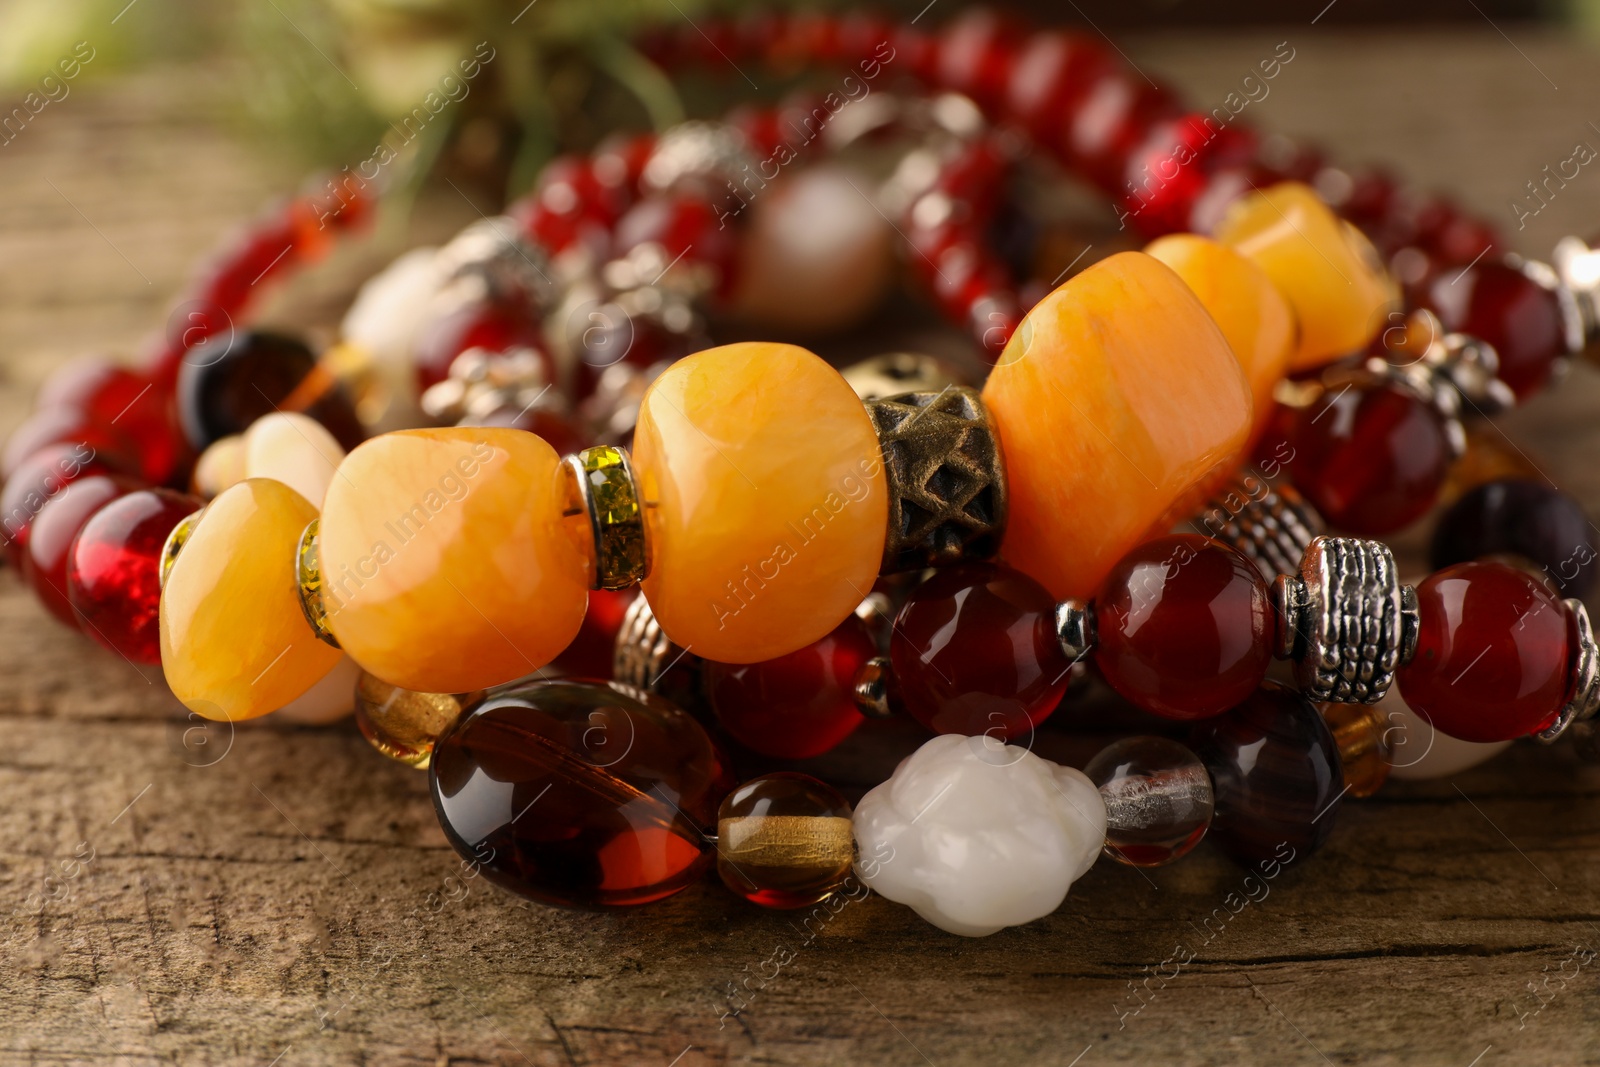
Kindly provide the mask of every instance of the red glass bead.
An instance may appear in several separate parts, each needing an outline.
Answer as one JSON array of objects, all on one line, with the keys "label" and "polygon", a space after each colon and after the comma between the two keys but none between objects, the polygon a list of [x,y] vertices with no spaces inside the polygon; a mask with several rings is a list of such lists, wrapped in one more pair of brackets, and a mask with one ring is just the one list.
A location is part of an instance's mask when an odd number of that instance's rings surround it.
[{"label": "red glass bead", "polygon": [[1120,196],[1125,219],[1140,233],[1148,238],[1187,229],[1197,201],[1207,189],[1211,171],[1245,162],[1257,147],[1254,135],[1238,126],[1219,128],[1211,115],[1197,112],[1157,123],[1132,154],[1126,168]]},{"label": "red glass bead", "polygon": [[603,679],[611,677],[616,638],[628,609],[638,594],[638,589],[620,590],[590,590],[588,608],[576,636],[555,662],[563,672],[580,678]]},{"label": "red glass bead", "polygon": [[1329,389],[1320,399],[1297,413],[1289,441],[1294,455],[1288,466],[1295,484],[1332,526],[1367,537],[1398,530],[1424,514],[1432,505],[1447,472],[1451,456],[1443,424],[1435,410],[1415,394],[1391,384],[1365,380]]},{"label": "red glass bead", "polygon": [[72,547],[67,572],[67,593],[72,607],[82,619],[82,629],[92,638],[136,663],[159,665],[160,556],[166,539],[181,519],[199,509],[201,500],[165,489],[148,489],[128,493],[102,506],[84,525]]},{"label": "red glass bead", "polygon": [[1005,102],[1009,116],[1040,138],[1051,137],[1063,114],[1068,113],[1093,81],[1111,70],[1114,64],[1105,50],[1080,35],[1053,32],[1036,34],[1019,51],[1011,68]]},{"label": "red glass bead", "polygon": [[10,435],[0,456],[0,474],[9,479],[27,457],[48,446],[60,444],[81,445],[106,464],[130,471],[139,469],[133,445],[122,432],[82,411],[71,408],[49,408],[36,411],[21,423]]},{"label": "red glass bead", "polygon": [[1267,588],[1253,563],[1222,543],[1194,533],[1155,538],[1136,547],[1113,568],[1094,599],[1098,643],[1093,656],[1111,688],[1139,707],[1168,719],[1191,720],[1215,716],[1244,701],[1260,685],[1272,660],[1273,621]]},{"label": "red glass bead", "polygon": [[1564,706],[1571,683],[1573,650],[1572,624],[1564,605],[1537,579],[1508,565],[1492,562],[1471,562],[1449,567],[1430,576],[1417,587],[1419,633],[1415,657],[1397,670],[1396,679],[1407,705],[1447,735],[1468,741],[1487,743],[1521,738],[1549,726]]},{"label": "red glass bead", "polygon": [[35,400],[38,409],[63,408],[78,410],[97,423],[117,428],[138,458],[138,471],[148,481],[158,484],[168,482],[187,457],[187,448],[173,417],[170,391],[142,374],[99,357],[88,357],[67,363],[47,378]]},{"label": "red glass bead", "polygon": [[57,444],[44,447],[22,462],[6,479],[0,494],[0,526],[6,558],[13,567],[21,568],[27,547],[33,522],[45,505],[73,481],[92,476],[110,474],[113,470],[98,458],[93,450],[82,444]]},{"label": "red glass bead", "polygon": [[1433,281],[1426,298],[1447,329],[1471,334],[1492,345],[1500,358],[1499,376],[1522,400],[1545,385],[1554,360],[1565,352],[1563,316],[1557,296],[1504,262],[1484,261],[1464,272],[1446,271]]},{"label": "red glass bead", "polygon": [[1055,710],[1068,683],[1071,665],[1058,640],[1054,625],[1055,600],[1039,583],[1019,572],[994,564],[967,564],[944,569],[913,591],[897,617],[889,653],[907,711],[934,732],[992,736],[1003,740],[1027,734]]},{"label": "red glass bead", "polygon": [[42,605],[64,623],[76,626],[78,621],[69,602],[67,576],[73,542],[82,528],[98,510],[117,498],[141,486],[121,475],[97,475],[74,481],[40,510],[32,526],[23,565],[24,574]]},{"label": "red glass bead", "polygon": [[721,724],[736,741],[759,753],[781,759],[804,759],[827,752],[853,732],[863,720],[852,697],[856,672],[879,651],[865,622],[852,615],[826,636],[811,645],[777,659],[746,665],[729,665],[707,661],[703,667],[709,701]]},{"label": "red glass bead", "polygon": [[195,292],[196,299],[237,316],[263,290],[259,283],[287,272],[296,265],[297,226],[293,214],[286,205],[240,231],[220,255],[203,268]]},{"label": "red glass bead", "polygon": [[469,302],[450,310],[424,327],[419,333],[414,350],[414,361],[420,389],[425,389],[448,378],[451,364],[457,356],[471,348],[482,348],[491,352],[503,352],[511,348],[522,347],[542,352],[544,344],[542,331],[538,322],[521,302],[483,300]]},{"label": "red glass bead", "polygon": [[645,242],[661,245],[665,265],[690,260],[708,265],[717,271],[719,286],[731,284],[736,232],[721,220],[717,210],[699,197],[686,194],[669,194],[644,199],[628,210],[617,222],[615,234],[615,253],[622,255]]},{"label": "red glass bead", "polygon": [[1062,118],[1059,148],[1065,160],[1102,188],[1118,191],[1131,153],[1149,134],[1155,122],[1176,110],[1168,94],[1136,76],[1119,70],[1114,70],[1098,78],[1085,92],[1077,107]]},{"label": "red glass bead", "polygon": [[946,25],[939,39],[938,81],[941,87],[964,94],[986,108],[993,108],[1005,98],[1010,74],[1021,36],[1016,26],[992,10],[977,8],[964,11]]},{"label": "red glass bead", "polygon": [[464,859],[478,866],[489,880],[518,895],[546,904],[573,907],[621,907],[658,901],[691,885],[713,858],[707,840],[721,799],[734,785],[722,756],[698,722],[664,700],[620,686],[549,680],[496,691],[468,711],[433,748],[429,772],[435,808],[448,840]]}]

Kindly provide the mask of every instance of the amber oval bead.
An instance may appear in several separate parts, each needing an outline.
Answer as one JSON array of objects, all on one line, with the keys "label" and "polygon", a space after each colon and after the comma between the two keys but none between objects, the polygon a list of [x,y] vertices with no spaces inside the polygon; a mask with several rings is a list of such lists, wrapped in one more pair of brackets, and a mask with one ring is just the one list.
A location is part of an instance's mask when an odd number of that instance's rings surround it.
[{"label": "amber oval bead", "polygon": [[1151,243],[1145,251],[1173,269],[1195,293],[1227,340],[1251,388],[1254,414],[1252,438],[1259,436],[1272,416],[1274,405],[1274,389],[1284,375],[1296,343],[1296,325],[1292,311],[1280,291],[1256,264],[1225,245],[1195,234],[1169,234]]},{"label": "amber oval bead", "polygon": [[1294,312],[1298,330],[1291,369],[1309,369],[1364,348],[1388,324],[1387,313],[1398,305],[1398,290],[1372,246],[1357,229],[1336,217],[1311,188],[1298,182],[1284,182],[1244,196],[1231,207],[1214,232],[1216,239],[1254,261],[1281,291]]},{"label": "amber oval bead", "polygon": [[999,431],[1007,469],[1011,507],[1001,556],[1042,583],[1058,598],[1088,597],[1119,558],[1143,538],[1181,518],[1219,473],[1231,473],[1253,423],[1250,389],[1229,344],[1200,301],[1176,273],[1149,255],[1132,252],[1114,255],[1076,275],[1035,306],[1014,335],[982,391]]},{"label": "amber oval bead", "polygon": [[993,564],[967,564],[941,570],[911,593],[896,619],[890,642],[890,658],[904,709],[934,732],[989,736],[1001,740],[1025,737],[1055,710],[1068,684],[1072,663],[1063,650],[1054,629],[1054,600],[1039,583],[1019,572]]},{"label": "amber oval bead", "polygon": [[648,508],[651,568],[642,589],[658,622],[673,641],[702,657],[725,663],[752,663],[783,656],[822,638],[854,611],[877,577],[887,529],[888,499],[878,439],[863,404],[838,372],[806,349],[784,344],[740,343],[707,350],[678,361],[660,375],[643,398],[635,437],[634,464]]},{"label": "amber oval bead", "polygon": [[1180,533],[1142,543],[1118,563],[1094,599],[1097,639],[1095,662],[1108,683],[1126,699],[1164,718],[1191,720],[1217,715],[1240,703],[1257,689],[1272,661],[1273,621],[1267,588],[1253,563],[1227,545],[1199,535]]},{"label": "amber oval bead", "polygon": [[1191,733],[1190,744],[1212,775],[1215,809],[1209,837],[1241,865],[1291,862],[1318,849],[1332,831],[1344,783],[1337,744],[1317,708],[1295,690],[1270,681],[1228,714],[1199,723]]},{"label": "amber oval bead", "polygon": [[620,907],[647,903],[676,893],[694,881],[712,859],[709,839],[720,800],[733,785],[722,757],[703,729],[691,717],[661,699],[618,686],[550,680],[497,691],[472,708],[434,745],[429,775],[435,808],[450,844],[490,880],[516,894],[541,903],[572,907]]},{"label": "amber oval bead", "polygon": [[160,609],[160,647],[163,670],[175,697],[206,718],[240,720],[268,713],[299,697],[338,664],[341,652],[319,641],[306,623],[299,600],[294,559],[302,530],[316,515],[315,508],[288,487],[266,479],[248,479],[223,492],[209,504],[173,564],[162,589]]},{"label": "amber oval bead", "polygon": [[773,909],[793,909],[816,903],[835,892],[850,875],[854,852],[850,805],[835,789],[814,778],[798,773],[781,772],[764,775],[742,784],[723,801],[718,811],[717,868],[719,877],[732,892],[753,903]]},{"label": "amber oval bead", "polygon": [[1420,627],[1415,656],[1397,671],[1396,680],[1407,705],[1441,731],[1462,740],[1481,743],[1512,740],[1550,726],[1565,703],[1570,686],[1572,654],[1571,622],[1564,605],[1543,583],[1516,568],[1496,562],[1468,562],[1438,571],[1416,587]]},{"label": "amber oval bead", "polygon": [[324,600],[329,626],[343,648],[368,672],[403,689],[436,693],[470,692],[533,674],[557,656],[577,634],[586,607],[588,579],[585,562],[563,528],[558,456],[541,438],[519,430],[475,427],[398,431],[368,441],[343,460],[328,490],[320,522],[319,547]]}]

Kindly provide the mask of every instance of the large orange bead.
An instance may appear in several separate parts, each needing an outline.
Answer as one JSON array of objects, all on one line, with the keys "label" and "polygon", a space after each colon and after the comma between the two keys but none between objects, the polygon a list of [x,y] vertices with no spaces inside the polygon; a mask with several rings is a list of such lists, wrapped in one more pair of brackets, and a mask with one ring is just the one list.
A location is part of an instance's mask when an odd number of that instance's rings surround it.
[{"label": "large orange bead", "polygon": [[1225,337],[1190,288],[1169,268],[1143,252],[1112,255],[1068,281],[1035,306],[1013,336],[982,392],[999,430],[1010,486],[1010,516],[1001,555],[1061,598],[1089,596],[1118,559],[1153,530],[1162,530],[1196,503],[1195,494],[1237,463],[1253,418],[1249,387]]},{"label": "large orange bead", "polygon": [[1249,259],[1213,240],[1195,234],[1173,234],[1158,238],[1144,250],[1174,270],[1197,296],[1225,336],[1251,387],[1254,413],[1253,439],[1257,437],[1274,412],[1274,388],[1286,371],[1296,343],[1296,322],[1287,302],[1268,276]]},{"label": "large orange bead", "polygon": [[1215,231],[1215,238],[1258,264],[1283,294],[1295,314],[1299,335],[1290,367],[1295,370],[1311,369],[1363,348],[1390,323],[1388,313],[1398,306],[1398,288],[1384,269],[1376,250],[1357,229],[1336,217],[1309,186],[1286,181],[1240,199],[1229,210]]},{"label": "large orange bead", "polygon": [[244,720],[271,712],[301,696],[339,663],[341,653],[318,640],[306,622],[299,599],[295,568],[296,548],[304,527],[317,516],[316,508],[288,487],[268,479],[247,479],[225,490],[208,505],[171,567],[162,590],[159,625],[161,659],[166,679],[174,695],[194,712],[211,719]]},{"label": "large orange bead", "polygon": [[877,577],[887,529],[888,498],[877,436],[860,400],[838,372],[808,350],[785,344],[742,343],[710,349],[679,361],[657,378],[643,399],[635,436],[635,466],[646,502],[653,565],[642,587],[657,621],[675,642],[704,658],[729,663],[754,663],[790,653],[827,635],[856,608]]},{"label": "large orange bead", "polygon": [[559,654],[576,635],[587,605],[588,564],[563,526],[558,456],[549,445],[533,434],[513,429],[477,427],[399,431],[371,439],[354,450],[339,467],[325,498],[319,533],[321,576],[329,626],[344,649],[367,672],[395,686],[420,692],[451,693],[482,689],[534,673]]}]

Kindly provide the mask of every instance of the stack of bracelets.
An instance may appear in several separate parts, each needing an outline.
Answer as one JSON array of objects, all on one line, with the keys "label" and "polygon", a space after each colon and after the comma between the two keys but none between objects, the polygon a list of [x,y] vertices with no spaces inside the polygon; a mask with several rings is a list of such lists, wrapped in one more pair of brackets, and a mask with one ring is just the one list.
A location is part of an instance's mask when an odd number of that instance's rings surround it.
[{"label": "stack of bracelets", "polygon": [[[1593,529],[1574,501],[1534,479],[1479,478],[1440,519],[1431,577],[1407,585],[1381,540],[1431,510],[1468,439],[1464,420],[1525,401],[1600,334],[1600,254],[1569,238],[1547,264],[1485,253],[1499,237],[1452,207],[1245,130],[1225,111],[1193,114],[1089,40],[976,12],[934,33],[861,15],[779,16],[686,29],[644,45],[667,68],[722,62],[839,66],[844,91],[603,143],[591,156],[553,162],[528,197],[436,249],[411,251],[365,285],[328,350],[241,325],[260,281],[307,262],[373,213],[377,184],[347,170],[271,212],[205,270],[137,369],[94,359],[58,371],[3,452],[6,555],[52,614],[135,663],[159,663],[176,698],[206,719],[327,722],[350,710],[379,752],[427,771],[438,816],[453,847],[505,889],[545,904],[597,907],[640,905],[685,889],[712,863],[733,892],[767,908],[810,907],[858,880],[950,932],[978,937],[1049,914],[1101,852],[1132,866],[1172,863],[1207,835],[1242,865],[1289,864],[1327,839],[1343,796],[1371,794],[1387,778],[1396,723],[1439,731],[1412,776],[1452,773],[1525,736],[1587,735],[1600,700],[1598,649],[1580,597],[1592,580]],[[889,280],[896,243],[911,271],[993,364],[980,389],[937,359],[897,352],[839,371],[800,346],[753,342],[705,347],[706,313],[734,304],[783,326],[841,322],[870,310]],[[1102,189],[1149,246],[1096,261],[1057,286],[1026,277],[1008,198],[1017,170],[1046,162]],[[908,715],[935,734],[854,806],[821,780],[783,771],[737,783],[712,732],[779,761],[821,755],[870,718]],[[1188,744],[1155,735],[1118,740],[1079,771],[1042,759],[1025,743],[1085,673],[1148,714],[1189,724]],[[790,162],[850,148],[893,154],[885,183],[869,195],[841,170]]]}]

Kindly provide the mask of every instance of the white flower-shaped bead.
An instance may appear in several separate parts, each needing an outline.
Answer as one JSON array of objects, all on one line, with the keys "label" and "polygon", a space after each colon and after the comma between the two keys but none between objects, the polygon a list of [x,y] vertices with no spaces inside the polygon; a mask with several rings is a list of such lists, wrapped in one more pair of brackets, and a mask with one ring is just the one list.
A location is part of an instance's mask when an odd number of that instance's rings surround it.
[{"label": "white flower-shaped bead", "polygon": [[899,764],[890,779],[868,792],[854,812],[854,831],[860,854],[855,868],[863,882],[884,897],[909,906],[942,930],[965,936],[983,936],[1048,915],[1060,905],[1070,885],[1090,867],[1101,852],[1106,830],[1105,806],[1097,789],[1081,771],[1061,766],[988,736],[942,735],[931,740]]}]

